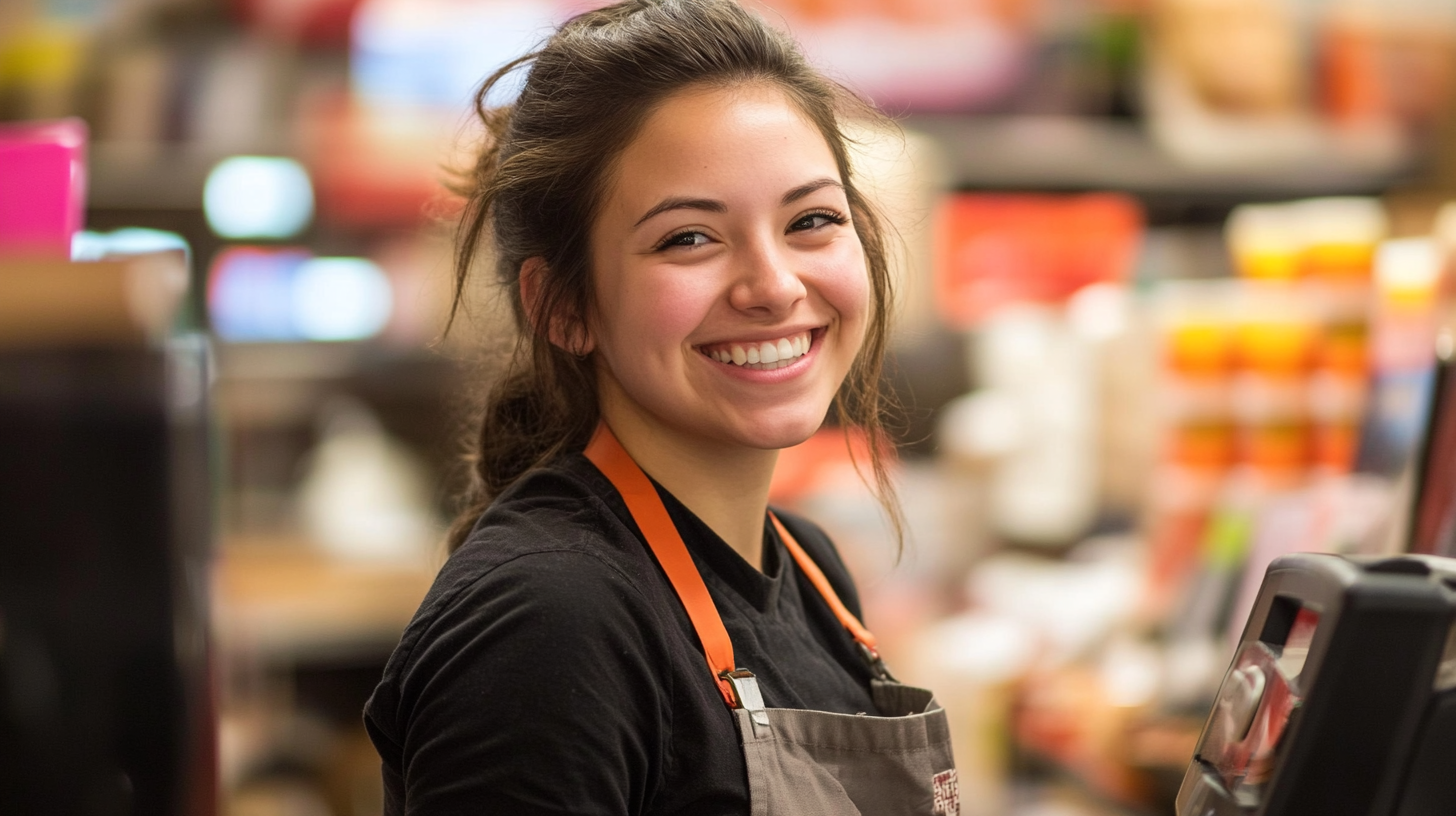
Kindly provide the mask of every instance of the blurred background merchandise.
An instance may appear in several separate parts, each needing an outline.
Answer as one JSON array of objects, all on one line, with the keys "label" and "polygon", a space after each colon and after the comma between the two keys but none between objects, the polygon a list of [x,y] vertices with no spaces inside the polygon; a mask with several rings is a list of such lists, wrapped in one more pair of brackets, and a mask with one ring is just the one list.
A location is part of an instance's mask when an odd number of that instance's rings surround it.
[{"label": "blurred background merchandise", "polygon": [[[912,540],[901,562],[835,430],[782,455],[774,496],[827,526],[858,576],[869,619],[900,676],[935,686],[953,715],[968,816],[1167,813],[1265,563],[1289,550],[1452,552],[1449,529],[1412,540],[1406,515],[1414,456],[1425,444],[1436,337],[1450,325],[1456,202],[1456,5],[1440,0],[773,0],[755,5],[793,32],[819,64],[899,119],[901,133],[864,133],[859,166],[902,236],[901,311],[890,377],[908,412],[899,437],[898,475]],[[497,369],[505,328],[490,283],[477,279],[463,323],[440,338],[450,294],[450,175],[477,137],[466,113],[473,85],[587,0],[9,0],[0,9],[0,302],[0,350],[72,337],[210,338],[216,526],[201,557],[210,572],[211,671],[216,688],[219,813],[361,816],[380,812],[377,761],[359,723],[362,702],[441,559],[439,538],[465,474],[459,455],[475,397]],[[34,228],[41,186],[21,122],[53,122],[42,136],[79,167],[55,220]],[[0,661],[20,659],[1,634]]]}]

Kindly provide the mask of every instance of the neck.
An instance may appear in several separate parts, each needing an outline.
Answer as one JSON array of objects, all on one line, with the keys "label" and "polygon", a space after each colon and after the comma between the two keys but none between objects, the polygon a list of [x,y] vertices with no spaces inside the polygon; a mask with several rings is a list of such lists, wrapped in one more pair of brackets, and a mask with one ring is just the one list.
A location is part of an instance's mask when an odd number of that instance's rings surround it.
[{"label": "neck", "polygon": [[777,458],[777,450],[760,450],[683,435],[649,420],[637,411],[603,395],[601,414],[621,444],[639,466],[694,513],[754,568],[762,569],[763,532],[770,483]]}]

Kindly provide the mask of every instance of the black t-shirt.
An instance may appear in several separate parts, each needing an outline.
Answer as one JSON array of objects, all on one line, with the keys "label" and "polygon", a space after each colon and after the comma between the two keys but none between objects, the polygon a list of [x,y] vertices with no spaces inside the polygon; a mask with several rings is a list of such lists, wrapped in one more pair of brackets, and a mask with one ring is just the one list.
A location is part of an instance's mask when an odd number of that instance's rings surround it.
[{"label": "black t-shirt", "polygon": [[[570,454],[548,468],[532,472],[499,497],[441,571],[390,660],[364,714],[367,728],[382,758],[387,814],[747,814],[749,809],[746,771],[733,719],[720,694],[689,618],[612,484],[580,454]],[[659,493],[701,573],[733,643],[736,664],[756,674],[766,706],[877,714],[869,693],[870,672],[849,636],[766,522],[764,569],[758,572],[660,485]],[[816,526],[781,512],[780,518],[822,570],[846,606],[858,616],[858,599],[850,578],[828,538]]]}]

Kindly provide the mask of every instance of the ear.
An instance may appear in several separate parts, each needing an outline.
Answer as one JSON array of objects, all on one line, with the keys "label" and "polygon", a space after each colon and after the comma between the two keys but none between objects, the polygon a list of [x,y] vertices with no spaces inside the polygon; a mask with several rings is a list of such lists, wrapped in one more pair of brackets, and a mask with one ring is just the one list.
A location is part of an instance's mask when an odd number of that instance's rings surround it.
[{"label": "ear", "polygon": [[[551,273],[543,257],[535,256],[525,260],[522,264],[518,278],[523,307],[533,331],[539,335],[544,335],[551,344],[577,357],[584,356],[594,350],[594,341],[584,321],[560,314],[540,315],[542,283],[545,276]],[[536,321],[543,319],[548,323],[543,331]]]}]

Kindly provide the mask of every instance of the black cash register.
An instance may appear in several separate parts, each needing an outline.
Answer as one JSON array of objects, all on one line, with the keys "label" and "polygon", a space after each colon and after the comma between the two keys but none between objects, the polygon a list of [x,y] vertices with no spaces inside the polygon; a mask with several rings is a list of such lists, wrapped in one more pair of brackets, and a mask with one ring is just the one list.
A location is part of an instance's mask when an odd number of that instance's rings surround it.
[{"label": "black cash register", "polygon": [[1294,554],[1271,563],[1176,799],[1177,816],[1453,816],[1456,808],[1456,559],[1424,555],[1361,559],[1322,554]]}]

